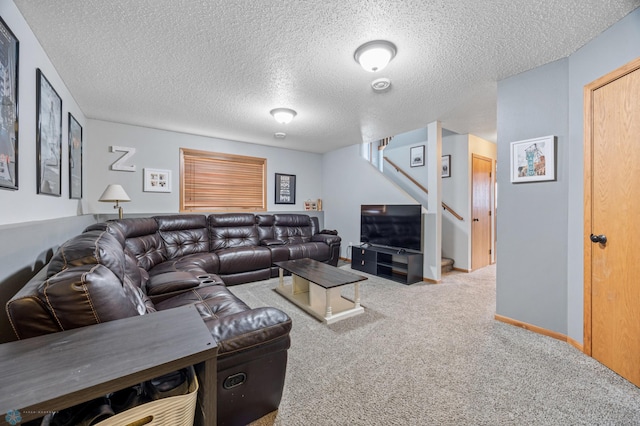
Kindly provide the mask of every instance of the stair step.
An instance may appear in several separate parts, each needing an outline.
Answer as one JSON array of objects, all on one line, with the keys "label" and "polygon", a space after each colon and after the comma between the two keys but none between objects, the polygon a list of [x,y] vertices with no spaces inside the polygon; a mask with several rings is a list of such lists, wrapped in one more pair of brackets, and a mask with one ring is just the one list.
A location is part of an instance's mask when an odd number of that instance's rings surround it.
[{"label": "stair step", "polygon": [[441,261],[441,272],[444,273],[449,272],[453,270],[454,260],[452,259],[446,258],[442,258]]}]

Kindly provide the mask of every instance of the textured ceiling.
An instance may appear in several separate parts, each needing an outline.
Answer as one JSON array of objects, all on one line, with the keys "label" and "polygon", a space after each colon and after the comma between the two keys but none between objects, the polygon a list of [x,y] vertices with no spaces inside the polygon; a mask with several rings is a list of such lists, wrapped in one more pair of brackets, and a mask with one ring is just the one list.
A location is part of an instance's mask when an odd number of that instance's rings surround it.
[{"label": "textured ceiling", "polygon": [[[14,0],[86,116],[91,118],[321,153],[419,128],[439,119],[444,128],[460,133],[469,133],[496,141],[496,87],[499,80],[567,56],[640,5],[640,0],[376,0],[241,0],[225,1],[203,0]],[[395,42],[399,52],[387,68],[376,74],[364,71],[352,58],[356,47],[375,38]],[[289,125],[277,124],[268,112],[275,107],[290,107],[299,113]],[[392,79],[391,91],[374,94],[369,83],[380,76]],[[286,139],[275,139],[273,133],[286,132]]]}]

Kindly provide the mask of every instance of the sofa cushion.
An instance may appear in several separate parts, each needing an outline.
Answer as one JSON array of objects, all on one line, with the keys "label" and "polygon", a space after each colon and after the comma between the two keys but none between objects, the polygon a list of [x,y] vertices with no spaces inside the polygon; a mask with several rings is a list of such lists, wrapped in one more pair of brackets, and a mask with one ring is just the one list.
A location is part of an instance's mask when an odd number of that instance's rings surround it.
[{"label": "sofa cushion", "polygon": [[244,246],[242,247],[235,247],[216,250],[219,261],[219,269],[218,273],[222,275],[256,270],[268,268],[272,265],[271,252],[268,248],[259,246]]},{"label": "sofa cushion", "polygon": [[77,266],[89,264],[102,264],[109,269],[122,281],[125,274],[125,258],[123,248],[120,242],[112,235],[105,231],[96,230],[83,233],[72,238],[62,244],[51,259],[48,266],[47,275],[50,277],[61,271],[73,266]]},{"label": "sofa cushion", "polygon": [[216,318],[243,312],[251,309],[241,300],[234,295],[224,286],[208,286],[192,289],[160,302],[156,303],[156,309],[160,311],[186,305],[195,305],[203,319]]},{"label": "sofa cushion", "polygon": [[140,314],[131,297],[120,282],[109,269],[101,265],[85,265],[79,267],[66,270],[47,280],[41,289],[41,295],[49,303],[50,307],[63,329],[75,328],[83,325],[87,325],[135,316]]},{"label": "sofa cushion", "polygon": [[274,220],[274,215],[255,215],[255,219],[258,232],[259,240],[265,246],[264,241],[280,241],[275,239],[273,228]]},{"label": "sofa cushion", "polygon": [[164,249],[164,243],[159,234],[150,234],[127,239],[125,245],[135,256],[140,267],[148,271],[156,265],[166,261],[166,253]]},{"label": "sofa cushion", "polygon": [[171,272],[182,271],[189,272],[195,275],[201,275],[210,273],[215,275],[219,270],[219,261],[218,256],[214,253],[205,252],[207,253],[196,253],[169,260],[156,265],[148,271],[150,276]]},{"label": "sofa cushion", "polygon": [[329,260],[330,256],[330,249],[327,244],[315,242],[307,242],[309,243],[304,243],[289,245],[286,246],[289,252],[289,259],[293,260],[294,259],[309,258],[323,262]]},{"label": "sofa cushion", "polygon": [[274,214],[274,237],[279,240],[284,241],[289,244],[296,244],[309,242],[313,234],[312,223],[311,219],[308,215],[292,214]]},{"label": "sofa cushion", "polygon": [[159,233],[164,242],[167,258],[171,259],[195,253],[209,252],[209,239],[206,216],[202,215],[170,215],[166,216],[154,216],[159,226]]},{"label": "sofa cushion", "polygon": [[234,247],[259,246],[259,238],[254,215],[249,213],[233,213],[231,214],[213,214],[208,217],[210,237],[210,251],[216,252],[221,249],[225,249]]}]

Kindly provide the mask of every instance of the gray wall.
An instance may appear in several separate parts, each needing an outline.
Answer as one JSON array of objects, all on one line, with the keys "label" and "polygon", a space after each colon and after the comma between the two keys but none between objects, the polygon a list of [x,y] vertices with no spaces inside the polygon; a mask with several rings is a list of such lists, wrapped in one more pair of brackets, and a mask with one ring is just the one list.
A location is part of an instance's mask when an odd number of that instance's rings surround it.
[{"label": "gray wall", "polygon": [[[498,209],[496,313],[511,318],[561,333],[566,333],[567,311],[567,213],[568,209],[567,154],[567,91],[568,59],[563,59],[502,81],[498,85]],[[510,142],[538,137],[554,134],[557,138],[557,181],[549,182],[511,184],[509,175],[510,155]]]},{"label": "gray wall", "polygon": [[[497,313],[505,316],[564,334],[578,342],[583,343],[583,201],[584,197],[583,186],[583,86],[640,56],[640,8],[636,10],[568,57],[504,80],[498,83],[498,170],[499,200],[497,258]],[[508,171],[510,142],[550,134],[557,135],[557,182],[510,184]]]},{"label": "gray wall", "polygon": [[[322,155],[268,146],[128,125],[96,120],[88,120],[86,128],[92,142],[86,149],[87,163],[91,165],[85,172],[87,184],[86,198],[89,213],[113,214],[113,205],[109,203],[102,203],[97,200],[109,183],[122,184],[132,201],[123,204],[125,214],[174,213],[179,212],[179,149],[184,148],[264,158],[267,158],[267,211],[304,211],[304,201],[308,199],[316,200],[322,197],[323,191],[322,168]],[[143,168],[163,169],[172,171],[172,192],[168,193],[143,192]],[[296,205],[274,203],[275,173],[296,174]],[[110,152],[110,146],[135,147],[136,153],[124,164],[137,166],[134,172],[110,170],[111,165],[124,154],[120,152]],[[331,206],[323,201],[323,209]]]}]

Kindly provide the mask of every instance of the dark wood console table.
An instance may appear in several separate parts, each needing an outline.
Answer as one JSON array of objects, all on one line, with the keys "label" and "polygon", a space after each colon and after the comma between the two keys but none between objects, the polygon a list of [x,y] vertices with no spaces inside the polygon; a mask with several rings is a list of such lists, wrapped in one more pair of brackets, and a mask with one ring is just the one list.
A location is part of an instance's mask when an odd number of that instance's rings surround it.
[{"label": "dark wood console table", "polygon": [[198,407],[196,411],[196,424],[216,425],[216,368],[217,344],[194,306],[186,306],[154,313],[3,344],[0,346],[0,420],[10,410],[19,410],[23,422],[81,403],[191,365],[195,365],[199,383]]}]

